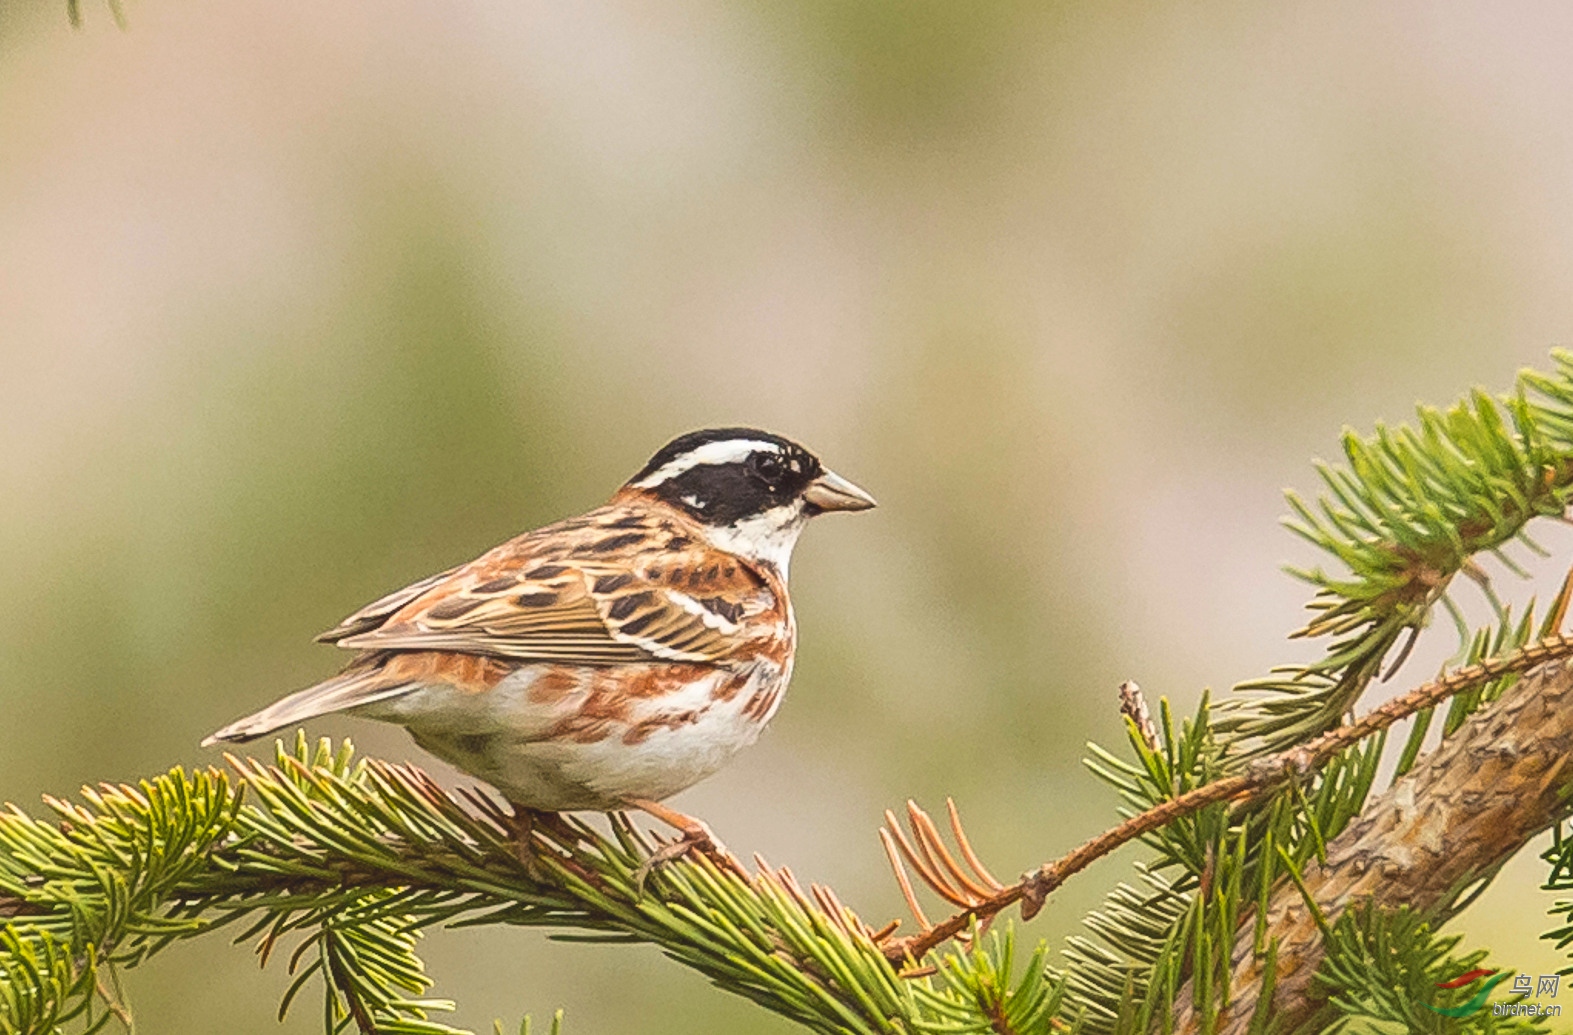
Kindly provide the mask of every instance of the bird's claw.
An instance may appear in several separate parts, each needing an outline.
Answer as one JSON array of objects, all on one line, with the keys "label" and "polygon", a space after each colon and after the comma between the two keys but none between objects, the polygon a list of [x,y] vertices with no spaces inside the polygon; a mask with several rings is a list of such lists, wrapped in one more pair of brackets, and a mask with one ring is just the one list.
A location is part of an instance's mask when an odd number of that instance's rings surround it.
[{"label": "bird's claw", "polygon": [[648,877],[656,868],[694,853],[702,854],[719,870],[733,873],[745,880],[749,880],[749,874],[740,860],[730,852],[704,823],[696,821],[693,826],[681,828],[682,837],[675,841],[664,844],[642,862],[633,874],[636,893],[642,895]]}]

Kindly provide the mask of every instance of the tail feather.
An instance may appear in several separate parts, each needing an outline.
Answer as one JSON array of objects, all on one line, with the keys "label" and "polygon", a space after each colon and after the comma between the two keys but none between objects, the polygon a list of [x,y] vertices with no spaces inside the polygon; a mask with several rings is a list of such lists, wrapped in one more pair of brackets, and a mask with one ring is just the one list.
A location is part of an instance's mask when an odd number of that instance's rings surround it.
[{"label": "tail feather", "polygon": [[385,676],[376,668],[348,672],[285,697],[264,709],[227,725],[203,740],[202,747],[208,747],[220,742],[239,743],[249,741],[305,720],[397,696],[414,688],[410,683],[388,683]]}]

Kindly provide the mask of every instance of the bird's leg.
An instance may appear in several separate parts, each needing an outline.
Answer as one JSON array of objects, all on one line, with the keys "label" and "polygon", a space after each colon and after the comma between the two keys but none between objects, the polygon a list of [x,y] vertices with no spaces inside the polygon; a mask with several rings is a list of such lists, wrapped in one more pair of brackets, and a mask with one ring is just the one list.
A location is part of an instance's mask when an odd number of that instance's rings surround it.
[{"label": "bird's leg", "polygon": [[539,854],[541,850],[534,840],[536,826],[553,826],[562,822],[558,813],[531,808],[510,801],[513,823],[513,838],[515,854],[532,879],[539,883],[548,880],[548,873],[540,866]]},{"label": "bird's leg", "polygon": [[642,799],[628,799],[627,804],[678,830],[683,835],[679,840],[663,846],[641,865],[635,874],[636,886],[642,889],[645,880],[655,867],[695,851],[705,854],[722,871],[729,870],[747,881],[750,877],[745,867],[722,843],[704,822],[650,800]]}]

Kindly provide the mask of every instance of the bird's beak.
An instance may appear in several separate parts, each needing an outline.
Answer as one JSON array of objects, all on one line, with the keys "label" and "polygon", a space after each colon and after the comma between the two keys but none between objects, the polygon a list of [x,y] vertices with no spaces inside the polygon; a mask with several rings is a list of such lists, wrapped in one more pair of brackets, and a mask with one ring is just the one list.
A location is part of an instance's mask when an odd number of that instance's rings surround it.
[{"label": "bird's beak", "polygon": [[831,471],[826,470],[809,484],[803,492],[803,499],[818,511],[860,511],[876,507],[876,502],[872,496],[861,488]]}]

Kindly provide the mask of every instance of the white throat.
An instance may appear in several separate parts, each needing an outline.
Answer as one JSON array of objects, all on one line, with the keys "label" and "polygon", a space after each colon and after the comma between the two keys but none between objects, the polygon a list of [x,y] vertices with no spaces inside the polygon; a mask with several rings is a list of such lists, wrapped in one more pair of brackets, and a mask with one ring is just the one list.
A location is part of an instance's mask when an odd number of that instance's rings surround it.
[{"label": "white throat", "polygon": [[726,526],[705,528],[705,533],[709,542],[718,549],[773,566],[785,581],[787,577],[791,553],[807,521],[800,500],[743,519]]}]

